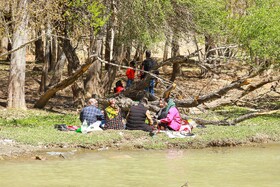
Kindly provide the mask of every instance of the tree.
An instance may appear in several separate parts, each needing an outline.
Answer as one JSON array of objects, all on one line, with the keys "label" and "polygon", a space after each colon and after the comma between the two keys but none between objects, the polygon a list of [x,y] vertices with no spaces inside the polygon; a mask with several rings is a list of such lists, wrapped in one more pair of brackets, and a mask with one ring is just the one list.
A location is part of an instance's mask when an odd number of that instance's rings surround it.
[{"label": "tree", "polygon": [[[83,73],[90,68],[92,73],[97,73],[95,66],[90,67],[91,63],[100,67],[101,67],[101,63],[96,60],[94,62],[90,62],[81,72],[80,69],[82,68],[80,60],[78,56],[77,48],[79,45],[82,37],[86,34],[91,32],[92,36],[97,34],[100,28],[105,24],[106,20],[103,15],[104,6],[98,2],[89,0],[85,1],[76,0],[74,1],[69,1],[61,6],[62,12],[62,16],[59,21],[56,22],[57,32],[64,37],[58,37],[60,47],[62,48],[68,62],[68,76],[71,81],[65,82],[62,81],[51,87],[41,96],[40,100],[36,103],[35,107],[39,108],[44,107],[49,99],[59,90],[71,85],[72,90],[73,94],[74,103],[76,107],[80,107],[84,105],[85,88],[83,79],[79,73],[79,76],[75,76],[78,71]],[[93,49],[101,48],[102,42],[101,45],[98,38],[97,42],[90,41],[90,43],[97,46],[90,46],[89,55],[87,56],[91,56],[95,53],[99,53],[96,51],[93,52]],[[86,61],[91,61],[92,57],[88,57],[90,58]],[[76,46],[73,44],[76,42]]]},{"label": "tree", "polygon": [[[25,96],[25,87],[24,89],[25,81],[25,68],[26,62],[25,58],[26,52],[26,48],[24,47],[14,52],[11,56],[10,73],[9,77],[8,96],[8,108],[17,108],[26,109]],[[28,33],[28,22],[29,18],[28,11],[29,0],[20,0],[18,5],[13,3],[13,16],[15,24],[13,35],[13,39],[12,48],[14,49],[22,45],[27,41]]]},{"label": "tree", "polygon": [[252,58],[258,57],[264,60],[269,60],[279,62],[280,58],[280,53],[279,49],[280,45],[280,26],[279,22],[280,12],[280,4],[279,0],[254,0],[252,4],[248,7],[246,7],[246,14],[241,15],[233,17],[233,33],[236,38],[236,42],[242,44],[242,48],[246,50],[250,54]]}]

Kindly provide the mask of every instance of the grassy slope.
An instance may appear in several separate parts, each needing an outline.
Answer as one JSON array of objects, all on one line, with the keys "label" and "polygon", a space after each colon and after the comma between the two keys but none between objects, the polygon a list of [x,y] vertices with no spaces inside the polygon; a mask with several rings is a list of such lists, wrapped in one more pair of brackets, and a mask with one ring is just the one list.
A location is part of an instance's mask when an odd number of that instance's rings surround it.
[{"label": "grassy slope", "polygon": [[[16,140],[17,142],[34,145],[40,145],[50,147],[81,147],[91,149],[95,149],[105,147],[109,147],[119,149],[155,149],[178,148],[201,148],[211,146],[231,146],[247,144],[251,142],[255,142],[260,143],[273,141],[280,142],[280,114],[276,114],[271,116],[263,116],[248,120],[236,126],[207,126],[207,128],[197,129],[194,130],[195,138],[190,137],[182,139],[170,139],[164,134],[158,134],[152,137],[145,132],[139,131],[117,131],[111,130],[99,132],[95,132],[91,134],[82,134],[74,132],[62,132],[54,129],[54,124],[80,125],[77,115],[67,114],[59,114],[36,110],[19,111],[15,110],[0,110],[0,138],[7,138]],[[224,116],[232,117],[249,111],[241,108],[223,108],[214,112],[208,116],[215,116],[215,118],[220,118]]]}]

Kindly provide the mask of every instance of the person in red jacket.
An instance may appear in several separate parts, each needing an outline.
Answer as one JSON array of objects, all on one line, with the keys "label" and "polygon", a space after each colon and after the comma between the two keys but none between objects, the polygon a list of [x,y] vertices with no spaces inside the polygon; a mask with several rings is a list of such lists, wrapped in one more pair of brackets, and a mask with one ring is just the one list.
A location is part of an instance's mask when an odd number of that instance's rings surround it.
[{"label": "person in red jacket", "polygon": [[120,80],[116,82],[116,85],[114,89],[114,93],[119,93],[123,91],[124,89],[123,85],[121,80]]},{"label": "person in red jacket", "polygon": [[135,76],[135,69],[134,71],[135,66],[135,62],[134,60],[130,62],[129,66],[130,66],[127,70],[126,72],[127,80],[126,88],[130,87],[132,84],[134,80]]}]

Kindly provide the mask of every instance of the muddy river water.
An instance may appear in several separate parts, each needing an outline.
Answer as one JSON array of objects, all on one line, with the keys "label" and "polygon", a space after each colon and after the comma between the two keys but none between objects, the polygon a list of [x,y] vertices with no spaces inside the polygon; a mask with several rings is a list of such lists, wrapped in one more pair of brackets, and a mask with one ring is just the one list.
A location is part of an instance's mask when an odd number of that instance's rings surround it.
[{"label": "muddy river water", "polygon": [[255,147],[223,148],[213,148],[197,150],[174,150],[152,151],[143,150],[139,151],[88,151],[81,154],[77,154],[69,159],[41,160],[6,160],[0,161],[0,186],[29,186],[80,186],[113,187],[128,187],[133,186],[146,187],[179,187],[187,183],[189,187],[235,187],[239,186],[246,187],[280,187],[280,144],[274,144],[272,145],[263,145]]}]

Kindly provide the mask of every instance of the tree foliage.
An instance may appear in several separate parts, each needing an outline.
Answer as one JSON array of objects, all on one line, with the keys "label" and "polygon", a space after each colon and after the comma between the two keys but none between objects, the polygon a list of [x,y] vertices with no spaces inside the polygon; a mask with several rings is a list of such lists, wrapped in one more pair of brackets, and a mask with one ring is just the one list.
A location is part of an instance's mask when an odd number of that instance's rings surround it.
[{"label": "tree foliage", "polygon": [[162,0],[155,1],[141,0],[135,0],[133,1],[127,0],[120,2],[117,16],[118,18],[118,24],[117,28],[121,34],[119,39],[125,43],[130,44],[133,42],[139,44],[139,42],[143,46],[149,46],[155,42],[159,41],[163,38],[163,34],[166,28],[166,21],[168,13],[172,12],[172,7],[170,1]]},{"label": "tree foliage", "polygon": [[192,29],[197,33],[205,35],[207,34],[212,35],[217,35],[217,34],[221,35],[225,32],[226,24],[226,19],[228,15],[228,13],[226,9],[226,5],[224,0],[186,0],[185,3],[187,7],[188,5],[191,14],[193,18],[193,24]]},{"label": "tree foliage", "polygon": [[236,38],[237,38],[236,42],[242,44],[243,48],[247,50],[250,55],[254,57],[259,57],[265,59],[269,59],[274,60],[279,62],[280,58],[280,53],[279,49],[280,45],[280,25],[279,21],[280,15],[280,4],[279,0],[255,0],[255,2],[247,9],[246,14],[239,17],[234,20],[234,29]]}]

